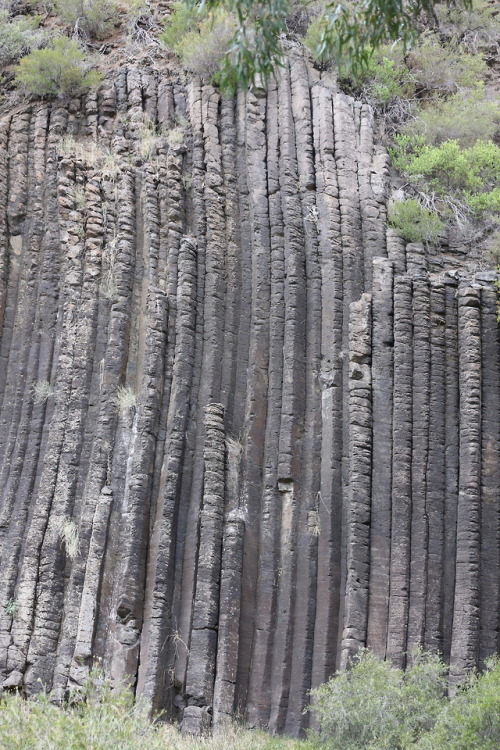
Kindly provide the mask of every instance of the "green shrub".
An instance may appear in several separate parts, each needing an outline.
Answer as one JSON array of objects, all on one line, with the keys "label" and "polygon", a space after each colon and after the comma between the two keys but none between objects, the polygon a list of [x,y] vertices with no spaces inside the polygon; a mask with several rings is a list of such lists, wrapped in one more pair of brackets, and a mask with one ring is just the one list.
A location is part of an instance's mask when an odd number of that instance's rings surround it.
[{"label": "green shrub", "polygon": [[221,64],[227,53],[236,29],[235,23],[231,16],[221,9],[208,14],[203,11],[199,13],[179,2],[174,4],[174,12],[165,25],[165,30],[161,38],[166,46],[180,56],[184,66],[193,73],[213,78],[220,72]]},{"label": "green shrub", "polygon": [[201,23],[198,30],[190,31],[183,39],[184,48],[180,56],[185,67],[192,72],[199,75],[215,76],[221,70],[221,64],[227,53],[236,28],[231,16],[223,12],[219,12],[210,15],[206,20]]},{"label": "green shrub", "polygon": [[326,47],[320,51],[321,47],[322,37],[324,25],[324,20],[322,16],[318,16],[310,22],[303,40],[304,45],[307,48],[316,64],[321,68],[326,68],[334,62],[335,56],[332,50]]},{"label": "green shrub", "polygon": [[473,146],[479,140],[489,140],[495,137],[500,119],[500,112],[498,102],[485,99],[482,87],[468,97],[458,93],[444,100],[435,100],[424,108],[420,109],[416,118],[405,125],[402,131],[414,136],[419,135],[423,136],[429,145],[438,145],[447,140],[455,140],[463,147]]},{"label": "green shrub", "polygon": [[417,652],[414,656],[413,665],[405,672],[394,668],[387,662],[381,662],[370,650],[362,650],[354,657],[350,671],[337,673],[328,683],[313,691],[313,710],[319,720],[322,739],[329,748],[340,750],[402,750],[423,732],[432,729],[445,701],[446,667],[438,657]]},{"label": "green shrub", "polygon": [[182,2],[174,2],[172,5],[172,13],[165,22],[164,31],[161,38],[166,47],[179,55],[183,52],[183,40],[190,32],[198,30],[201,22],[206,19],[207,13],[203,11],[197,11],[195,6],[189,5]]},{"label": "green shrub", "polygon": [[412,76],[405,64],[403,47],[400,43],[391,45],[385,45],[371,52],[362,68],[358,68],[354,71],[340,67],[339,72],[339,81],[357,94],[365,96],[374,105],[385,105],[396,100],[411,100],[415,94],[415,86]]},{"label": "green shrub", "polygon": [[443,44],[435,34],[428,34],[411,51],[407,57],[407,63],[418,89],[429,94],[449,94],[466,89],[475,89],[485,74],[487,67],[481,55],[472,55],[464,51],[456,44]]},{"label": "green shrub", "polygon": [[416,199],[408,199],[407,200],[394,203],[390,208],[389,213],[389,222],[391,226],[399,230],[402,237],[409,242],[437,242],[444,229],[444,225],[437,213],[424,208]]},{"label": "green shrub", "polygon": [[487,193],[474,194],[470,193],[467,196],[467,203],[476,215],[480,215],[488,213],[499,216],[500,212],[500,189],[498,187]]},{"label": "green shrub", "polygon": [[477,213],[494,210],[498,203],[498,189],[496,185],[500,171],[500,148],[491,141],[487,142],[480,141],[465,150],[454,140],[446,141],[437,147],[427,145],[422,137],[413,139],[405,135],[395,136],[396,148],[391,151],[394,165],[408,175],[412,181],[422,189],[433,192],[439,196],[455,196],[463,200]]},{"label": "green shrub", "polygon": [[39,47],[43,44],[46,36],[42,30],[38,29],[40,19],[39,15],[30,17],[20,16],[10,19],[8,11],[0,8],[0,67],[15,62],[22,56]]},{"label": "green shrub", "polygon": [[16,69],[16,83],[28,92],[40,96],[73,95],[82,93],[98,83],[102,77],[97,71],[85,71],[85,56],[76,42],[65,37],[54,38],[47,48],[34,51],[22,59]]},{"label": "green shrub", "polygon": [[445,3],[440,3],[435,6],[435,13],[439,26],[440,35],[450,38],[473,53],[477,53],[479,48],[497,43],[500,36],[500,15],[494,5],[487,0],[473,0],[471,9],[467,9],[460,3],[452,5]]},{"label": "green shrub", "polygon": [[474,675],[465,687],[445,708],[439,716],[433,729],[417,743],[415,750],[497,750],[500,746],[500,663],[498,659],[491,659],[487,665],[487,670],[480,676]]},{"label": "green shrub", "polygon": [[99,38],[105,35],[109,31],[112,24],[113,14],[117,10],[113,0],[55,0],[55,7],[57,12],[63,20],[70,24],[76,33],[84,38]]}]

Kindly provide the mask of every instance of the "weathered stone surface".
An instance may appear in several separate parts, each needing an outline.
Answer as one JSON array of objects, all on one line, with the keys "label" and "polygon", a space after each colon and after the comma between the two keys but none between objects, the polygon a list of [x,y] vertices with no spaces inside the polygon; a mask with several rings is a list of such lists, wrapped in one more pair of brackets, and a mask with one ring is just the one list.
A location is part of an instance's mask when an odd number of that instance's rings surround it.
[{"label": "weathered stone surface", "polygon": [[[195,77],[186,83],[153,67],[125,65],[80,102],[26,104],[0,118],[0,685],[30,694],[44,686],[60,701],[98,659],[111,677],[126,680],[151,708],[178,719],[188,734],[221,728],[235,714],[250,724],[299,735],[310,723],[308,695],[365,644],[401,667],[415,645],[441,651],[450,662],[453,686],[500,647],[500,342],[494,272],[470,273],[462,250],[405,243],[387,224],[388,158],[377,144],[372,110],[340,92],[329,77],[310,70],[299,51],[293,50],[278,82],[224,100],[213,86]],[[154,122],[158,134],[149,153],[142,140],[145,122]]]}]

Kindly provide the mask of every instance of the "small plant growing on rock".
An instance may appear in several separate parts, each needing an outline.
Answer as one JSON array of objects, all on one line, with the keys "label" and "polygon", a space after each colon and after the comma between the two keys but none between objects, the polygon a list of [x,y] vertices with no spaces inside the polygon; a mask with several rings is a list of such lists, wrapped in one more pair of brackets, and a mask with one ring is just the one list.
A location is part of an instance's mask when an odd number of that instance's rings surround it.
[{"label": "small plant growing on rock", "polygon": [[180,126],[169,129],[166,135],[167,141],[171,146],[179,146],[183,144],[185,135],[183,130]]},{"label": "small plant growing on rock", "polygon": [[59,537],[65,548],[68,557],[73,560],[77,556],[79,545],[79,538],[78,529],[75,523],[72,519],[65,517],[60,522],[58,527]]},{"label": "small plant growing on rock", "polygon": [[101,292],[103,297],[108,300],[112,300],[116,295],[117,291],[117,287],[115,282],[110,271],[103,280],[101,287]]},{"label": "small plant growing on rock", "polygon": [[101,75],[96,71],[85,70],[87,66],[84,54],[76,42],[65,37],[54,38],[48,47],[32,52],[21,60],[16,70],[16,83],[27,92],[39,96],[67,96],[83,93],[96,84],[101,80]]},{"label": "small plant growing on rock", "polygon": [[52,385],[46,380],[42,380],[35,383],[34,394],[34,400],[35,404],[40,404],[44,403],[48,398],[54,394],[54,389]]},{"label": "small plant growing on rock", "polygon": [[83,211],[86,206],[86,198],[85,191],[83,187],[77,186],[74,191],[74,197],[75,207],[79,210]]},{"label": "small plant growing on rock", "polygon": [[10,598],[11,599],[8,599],[4,606],[5,611],[9,616],[14,617],[16,614],[18,610],[18,605],[14,599]]},{"label": "small plant growing on rock", "polygon": [[115,404],[121,413],[127,413],[130,409],[135,408],[136,404],[136,396],[131,386],[120,386],[117,390],[114,400]]},{"label": "small plant growing on rock", "polygon": [[57,145],[57,151],[59,155],[64,158],[82,162],[89,168],[97,169],[101,178],[107,179],[112,182],[115,182],[120,172],[120,167],[117,154],[112,151],[108,148],[99,144],[95,141],[81,140],[76,140],[73,136],[69,135],[62,138]]},{"label": "small plant growing on rock", "polygon": [[398,230],[403,238],[410,242],[436,242],[444,229],[444,224],[436,213],[425,208],[415,199],[408,199],[408,200],[397,202],[392,205],[389,211],[389,222],[391,226]]},{"label": "small plant growing on rock", "polygon": [[156,125],[147,115],[145,119],[141,125],[138,132],[138,149],[141,156],[144,161],[149,161],[153,155],[158,146],[160,136],[158,135]]}]

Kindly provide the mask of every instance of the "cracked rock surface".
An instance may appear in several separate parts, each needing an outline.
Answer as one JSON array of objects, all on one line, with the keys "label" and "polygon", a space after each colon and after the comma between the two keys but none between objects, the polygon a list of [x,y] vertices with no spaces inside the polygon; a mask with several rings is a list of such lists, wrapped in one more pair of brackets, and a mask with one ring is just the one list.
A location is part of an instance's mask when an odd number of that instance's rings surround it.
[{"label": "cracked rock surface", "polygon": [[500,647],[500,340],[494,275],[466,272],[461,248],[434,250],[404,242],[387,225],[389,158],[376,141],[372,109],[346,95],[293,51],[278,83],[228,100],[198,78],[184,83],[176,73],[127,64],[106,79],[97,93],[69,103],[30,103],[0,116],[0,685],[33,694],[45,686],[57,701],[82,682],[98,658],[112,679],[126,679],[151,707],[181,720],[184,732],[197,732],[243,714],[248,724],[297,735],[309,724],[308,695],[365,644],[400,667],[417,645],[441,652],[450,663],[453,686]]}]

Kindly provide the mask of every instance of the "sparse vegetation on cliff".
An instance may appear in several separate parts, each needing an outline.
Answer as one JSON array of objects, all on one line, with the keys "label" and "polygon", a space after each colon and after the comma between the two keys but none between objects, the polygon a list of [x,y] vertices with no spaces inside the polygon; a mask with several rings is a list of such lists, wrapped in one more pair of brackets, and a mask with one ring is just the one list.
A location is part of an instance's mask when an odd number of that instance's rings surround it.
[{"label": "sparse vegetation on cliff", "polygon": [[16,70],[16,80],[19,86],[28,92],[39,96],[76,95],[84,92],[101,81],[101,74],[95,70],[87,70],[85,55],[76,42],[65,37],[58,37],[53,39],[46,48],[34,51],[22,58]]},{"label": "sparse vegetation on cliff", "polygon": [[39,28],[40,16],[18,16],[11,19],[8,11],[0,6],[0,67],[16,61],[22,56],[39,47],[43,44],[46,38],[46,34]]},{"label": "sparse vegetation on cliff", "polygon": [[437,242],[444,230],[444,224],[436,213],[425,208],[416,199],[408,199],[406,200],[397,202],[392,205],[389,210],[389,221],[390,225],[399,230],[402,237],[409,242]]},{"label": "sparse vegetation on cliff", "polygon": [[114,17],[116,13],[116,6],[112,0],[55,0],[55,7],[58,14],[63,20],[71,26],[73,35],[84,39],[93,38],[100,38],[108,32],[113,22]]}]

